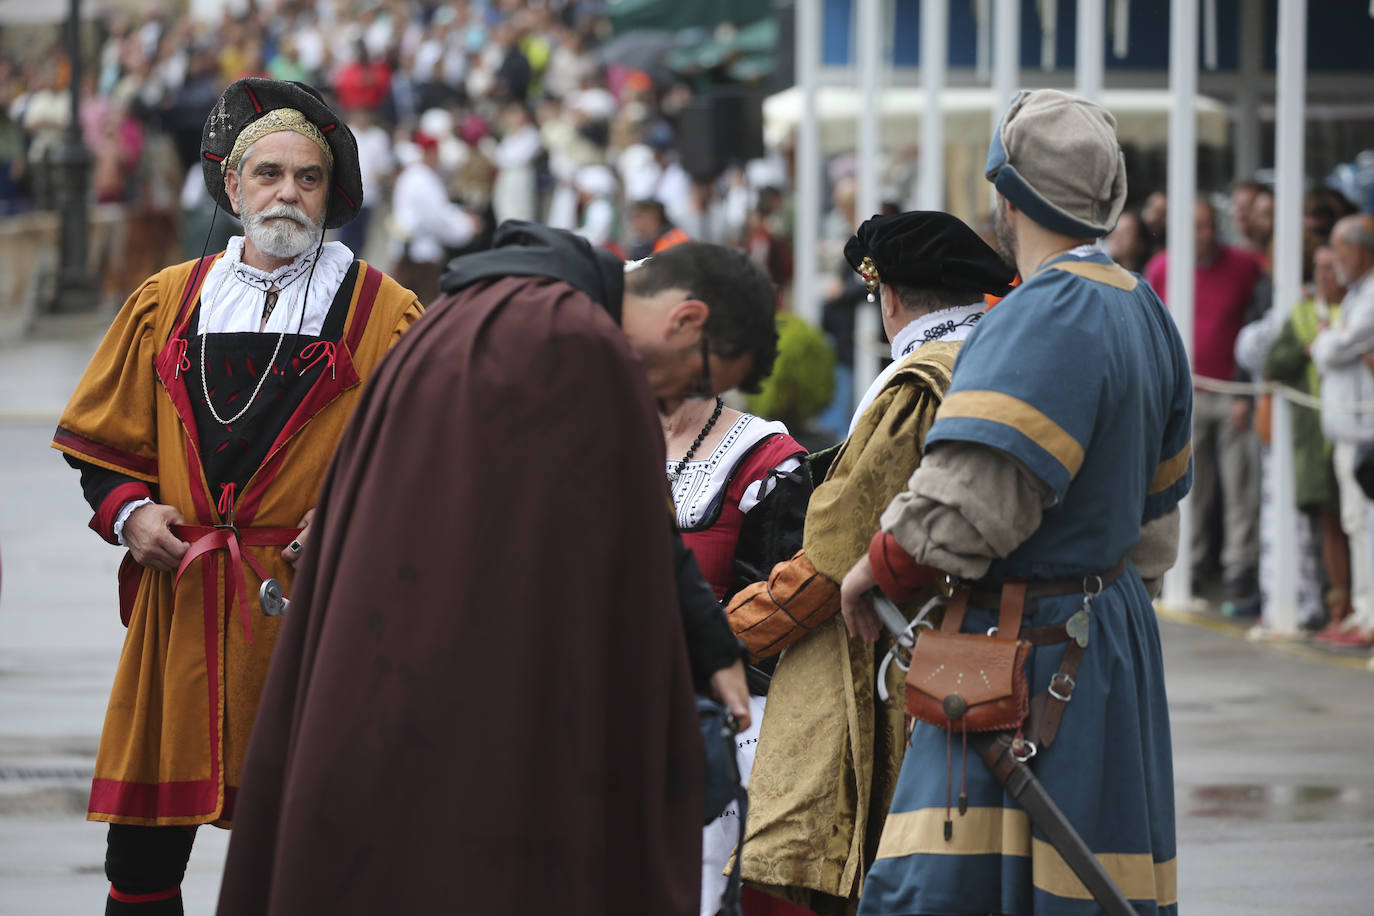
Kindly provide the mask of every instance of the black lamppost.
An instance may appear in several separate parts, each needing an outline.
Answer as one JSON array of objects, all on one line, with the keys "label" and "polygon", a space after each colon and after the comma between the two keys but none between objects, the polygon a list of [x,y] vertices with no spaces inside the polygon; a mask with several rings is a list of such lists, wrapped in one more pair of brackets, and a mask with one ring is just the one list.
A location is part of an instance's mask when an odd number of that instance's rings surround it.
[{"label": "black lamppost", "polygon": [[70,62],[71,113],[65,136],[52,160],[56,178],[55,198],[60,214],[60,261],[54,295],[50,305],[51,311],[70,312],[89,310],[98,304],[98,289],[88,270],[88,209],[87,188],[92,159],[83,142],[79,112],[82,77],[82,57],[80,37],[80,0],[69,0],[69,17],[67,25],[67,46]]}]

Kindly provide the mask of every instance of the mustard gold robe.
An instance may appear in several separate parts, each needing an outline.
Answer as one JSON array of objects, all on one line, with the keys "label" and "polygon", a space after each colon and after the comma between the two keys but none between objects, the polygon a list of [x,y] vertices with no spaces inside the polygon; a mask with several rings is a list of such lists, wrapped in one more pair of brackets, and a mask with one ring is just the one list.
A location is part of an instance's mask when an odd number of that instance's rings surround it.
[{"label": "mustard gold robe", "polygon": [[[257,592],[261,581],[249,562],[242,563],[242,583],[252,608],[246,637],[239,603],[225,600],[231,574],[228,550],[215,550],[194,560],[174,587],[174,574],[141,568],[126,557],[119,584],[128,626],[98,750],[88,813],[89,820],[142,825],[230,824],[241,765],[281,619],[258,613]],[[197,373],[185,370],[175,338],[193,313],[200,283],[214,258],[169,267],[147,280],[122,306],[60,418],[52,446],[78,459],[142,481],[155,502],[177,507],[187,525],[215,525],[223,522],[202,469],[190,399],[199,395]],[[234,521],[239,529],[294,527],[312,506],[334,450],[369,375],[386,351],[423,311],[414,295],[374,268],[359,263],[344,331],[331,370],[321,373],[240,495]],[[294,569],[280,557],[281,546],[243,546],[290,594]],[[97,511],[97,520],[115,510],[137,485],[126,484]]]},{"label": "mustard gold robe", "polygon": [[[772,681],[749,788],[750,807],[742,873],[748,883],[822,914],[849,912],[859,897],[866,868],[873,860],[905,749],[904,692],[899,668],[889,670],[890,701],[883,703],[876,694],[877,665],[892,641],[883,638],[876,646],[848,638],[842,616],[836,615],[783,651]],[[808,503],[803,550],[819,572],[838,583],[867,550],[882,513],[918,466],[926,435],[949,383],[959,343],[937,341],[925,344],[908,356],[860,419]]]}]

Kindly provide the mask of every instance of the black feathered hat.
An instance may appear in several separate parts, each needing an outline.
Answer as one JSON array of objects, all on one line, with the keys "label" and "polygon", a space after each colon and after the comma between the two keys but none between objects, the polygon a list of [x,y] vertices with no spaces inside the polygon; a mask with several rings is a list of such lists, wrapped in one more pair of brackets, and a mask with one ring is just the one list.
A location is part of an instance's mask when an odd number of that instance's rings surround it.
[{"label": "black feathered hat", "polygon": [[872,294],[882,282],[917,288],[936,286],[1002,296],[1010,291],[1015,271],[967,225],[950,214],[937,211],[911,211],[867,219],[846,244],[844,251],[847,261],[863,278]]},{"label": "black feathered hat", "polygon": [[202,133],[201,150],[202,170],[207,189],[220,207],[231,214],[234,210],[223,185],[226,165],[241,134],[252,124],[276,111],[292,109],[300,112],[325,140],[332,155],[329,192],[324,225],[327,230],[349,223],[358,214],[363,198],[362,184],[356,140],[344,120],[325,103],[317,90],[303,83],[257,78],[245,78],[232,83],[223,93],[207,119]]}]

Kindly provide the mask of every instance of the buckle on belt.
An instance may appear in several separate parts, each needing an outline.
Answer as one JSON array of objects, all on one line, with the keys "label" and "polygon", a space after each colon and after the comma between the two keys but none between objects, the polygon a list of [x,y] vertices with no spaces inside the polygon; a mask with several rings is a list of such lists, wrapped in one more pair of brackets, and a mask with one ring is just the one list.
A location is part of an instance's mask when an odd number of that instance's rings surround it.
[{"label": "buckle on belt", "polygon": [[[1076,683],[1073,677],[1064,671],[1056,671],[1050,680],[1047,690],[1050,696],[1062,702],[1066,703],[1070,701]],[[1056,688],[1058,684],[1063,684],[1062,693]]]}]

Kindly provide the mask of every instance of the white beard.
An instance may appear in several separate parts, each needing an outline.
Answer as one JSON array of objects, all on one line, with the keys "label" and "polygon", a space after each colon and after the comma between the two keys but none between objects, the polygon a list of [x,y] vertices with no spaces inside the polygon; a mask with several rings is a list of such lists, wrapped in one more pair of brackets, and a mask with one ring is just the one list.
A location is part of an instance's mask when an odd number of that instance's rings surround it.
[{"label": "white beard", "polygon": [[[241,218],[246,236],[261,253],[276,258],[293,259],[319,244],[323,233],[323,220],[313,224],[302,210],[284,204],[259,212],[250,210],[240,199]],[[270,222],[276,217],[289,217]]]}]

